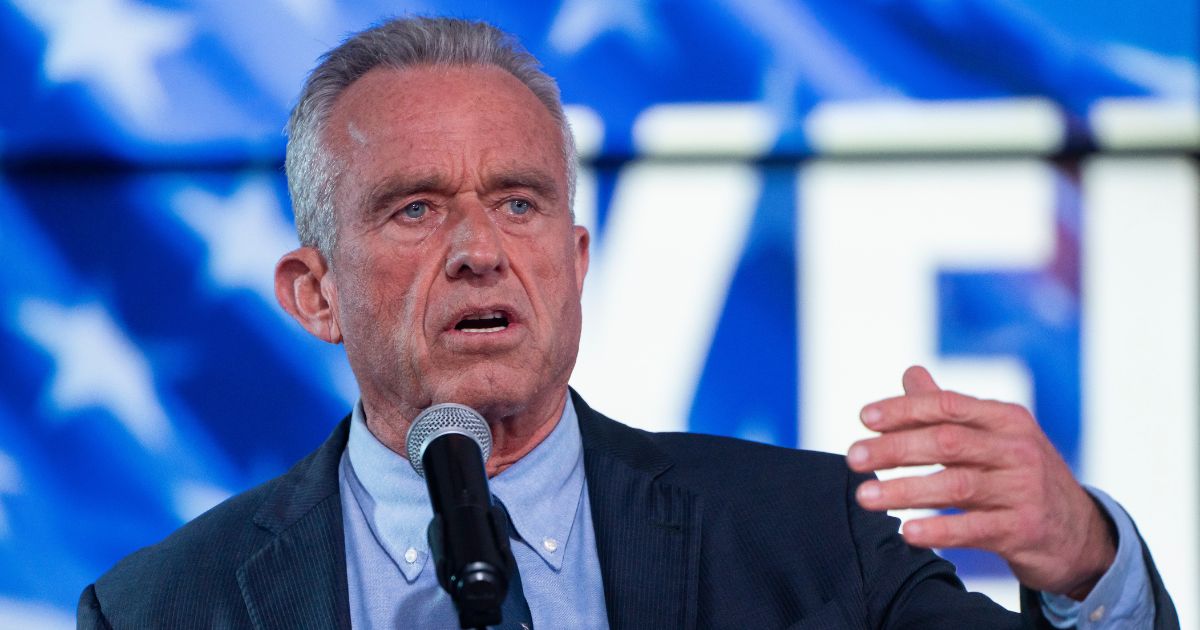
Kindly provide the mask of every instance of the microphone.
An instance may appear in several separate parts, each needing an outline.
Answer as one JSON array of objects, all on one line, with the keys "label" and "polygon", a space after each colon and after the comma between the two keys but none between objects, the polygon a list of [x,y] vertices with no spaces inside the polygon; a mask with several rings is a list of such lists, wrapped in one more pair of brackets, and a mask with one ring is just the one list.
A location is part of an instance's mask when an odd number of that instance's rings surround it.
[{"label": "microphone", "polygon": [[443,402],[425,409],[414,420],[405,439],[408,458],[416,473],[425,478],[434,514],[427,533],[439,583],[450,596],[458,613],[461,628],[476,628],[501,624],[501,608],[506,596],[514,561],[509,543],[507,518],[503,509],[492,502],[484,466],[491,452],[492,436],[486,421],[478,412],[464,405]]}]

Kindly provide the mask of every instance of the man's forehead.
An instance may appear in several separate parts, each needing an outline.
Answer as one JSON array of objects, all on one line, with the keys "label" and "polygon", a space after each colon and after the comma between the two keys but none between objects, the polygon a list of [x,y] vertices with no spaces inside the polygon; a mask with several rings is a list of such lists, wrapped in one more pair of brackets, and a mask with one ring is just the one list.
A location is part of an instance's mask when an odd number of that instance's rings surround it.
[{"label": "man's forehead", "polygon": [[371,136],[384,132],[410,131],[415,132],[474,121],[481,125],[523,125],[549,132],[558,127],[548,109],[525,84],[503,69],[488,65],[420,65],[406,68],[379,67],[370,70],[347,87],[334,103],[329,121],[343,123],[334,133],[341,133],[361,144],[375,140]]},{"label": "man's forehead", "polygon": [[[556,172],[523,161],[497,160],[482,163],[468,183],[481,193],[486,194],[504,190],[525,189],[551,201],[560,201],[564,194]],[[455,170],[442,168],[437,165],[419,164],[411,166],[401,166],[384,173],[364,191],[366,198],[376,198],[391,194],[413,194],[421,192],[442,192],[451,194],[461,188],[463,184]]]},{"label": "man's forehead", "polygon": [[330,149],[342,159],[348,168],[339,179],[339,198],[369,215],[395,198],[418,192],[448,192],[468,185],[482,192],[519,188],[532,191],[553,203],[566,202],[568,181],[560,127],[543,104],[522,82],[501,69],[490,66],[420,66],[406,69],[380,68],[370,71],[349,87],[334,105],[327,130]]}]

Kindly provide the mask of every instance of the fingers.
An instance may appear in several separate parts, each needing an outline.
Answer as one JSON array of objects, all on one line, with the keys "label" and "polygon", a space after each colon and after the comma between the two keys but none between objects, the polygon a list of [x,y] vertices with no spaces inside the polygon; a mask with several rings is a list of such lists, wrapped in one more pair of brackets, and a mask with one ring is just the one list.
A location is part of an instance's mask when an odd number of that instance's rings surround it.
[{"label": "fingers", "polygon": [[1033,417],[1027,411],[1019,406],[990,400],[982,400],[954,392],[942,390],[923,366],[912,366],[905,371],[902,378],[905,395],[881,400],[865,406],[860,413],[860,420],[873,431],[884,432],[950,422],[985,428],[1003,428],[1007,425],[1029,424]]},{"label": "fingers", "polygon": [[902,529],[902,535],[909,544],[929,548],[946,548],[969,547],[1004,553],[1006,550],[1004,541],[1018,529],[1018,524],[1013,514],[1008,512],[973,511],[960,514],[944,515],[907,521]]},{"label": "fingers", "polygon": [[907,429],[949,422],[982,428],[1001,429],[1016,423],[1031,421],[1031,417],[1026,410],[1017,405],[989,400],[982,400],[950,391],[936,390],[885,399],[870,404],[863,408],[860,417],[865,426],[875,431],[883,432]]},{"label": "fingers", "polygon": [[902,377],[902,383],[906,394],[929,393],[940,391],[940,387],[935,382],[927,369],[921,366],[910,366],[904,373]]},{"label": "fingers", "polygon": [[865,481],[856,489],[856,499],[863,508],[875,511],[912,508],[958,508],[962,511],[907,522],[901,534],[910,545],[934,548],[970,547],[990,550],[1002,556],[1022,583],[1043,591],[1084,596],[1111,563],[1116,548],[1102,516],[1029,412],[1018,405],[979,399],[940,389],[925,369],[914,365],[903,374],[904,395],[871,403],[862,409],[861,422],[882,435],[853,444],[846,457],[851,469],[862,472],[917,465],[942,464],[946,468],[929,476]]},{"label": "fingers", "polygon": [[866,472],[901,467],[933,464],[974,466],[982,468],[990,468],[1002,466],[1012,461],[1012,445],[1009,438],[966,426],[946,423],[934,426],[892,432],[873,438],[862,440],[852,445],[847,454],[847,462],[852,469],[858,472]]},{"label": "fingers", "polygon": [[973,509],[1003,507],[1005,497],[1012,494],[1012,484],[1003,482],[995,477],[987,478],[985,473],[975,469],[965,468],[948,468],[929,475],[899,478],[886,481],[870,480],[864,482],[857,488],[856,497],[862,508],[877,511],[916,508],[948,508]]}]

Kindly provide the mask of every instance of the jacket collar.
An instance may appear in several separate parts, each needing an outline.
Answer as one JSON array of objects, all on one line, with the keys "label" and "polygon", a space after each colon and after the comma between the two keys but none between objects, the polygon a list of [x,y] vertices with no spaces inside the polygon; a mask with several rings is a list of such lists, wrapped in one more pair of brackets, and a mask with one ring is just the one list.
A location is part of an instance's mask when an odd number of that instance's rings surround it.
[{"label": "jacket collar", "polygon": [[[696,627],[701,501],[691,492],[661,479],[673,465],[670,457],[655,445],[645,432],[622,425],[591,409],[573,389],[570,394],[579,418],[589,496],[610,626],[692,628]],[[345,418],[321,447],[287,471],[255,514],[254,523],[275,536],[240,567],[236,575],[252,620],[258,628],[297,627],[351,628],[338,468],[348,438],[349,418]]]},{"label": "jacket collar", "polygon": [[338,465],[348,437],[349,418],[342,421],[323,445],[284,474],[254,516],[254,523],[275,536],[254,554],[238,569],[237,578],[252,621],[259,628],[298,628],[303,627],[350,628],[349,604],[343,526],[339,487]]},{"label": "jacket collar", "polygon": [[645,432],[627,427],[593,411],[573,389],[571,395],[579,416],[590,504],[610,626],[619,627],[695,628],[697,615],[701,501],[692,491],[670,484],[662,477],[673,465],[669,456],[656,446]]}]

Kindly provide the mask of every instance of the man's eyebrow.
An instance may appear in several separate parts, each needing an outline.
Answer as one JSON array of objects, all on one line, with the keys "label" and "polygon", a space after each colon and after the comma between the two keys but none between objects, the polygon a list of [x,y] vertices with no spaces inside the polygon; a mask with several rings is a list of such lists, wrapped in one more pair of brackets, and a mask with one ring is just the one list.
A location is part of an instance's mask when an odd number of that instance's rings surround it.
[{"label": "man's eyebrow", "polygon": [[359,207],[363,209],[366,216],[370,217],[382,212],[398,200],[408,196],[431,191],[443,190],[445,186],[444,180],[436,175],[413,176],[393,175],[380,181],[366,191],[360,199]]},{"label": "man's eyebrow", "polygon": [[486,178],[485,183],[487,189],[492,191],[518,189],[528,189],[540,196],[553,200],[557,200],[559,196],[558,186],[554,178],[550,174],[538,169],[521,169],[519,170],[501,170],[493,173]]}]

